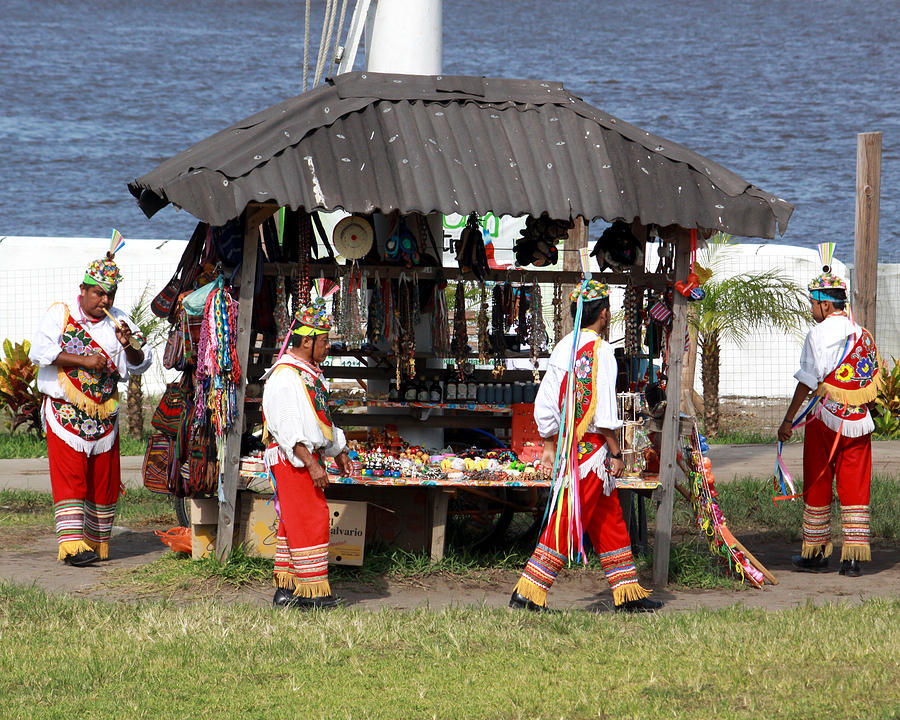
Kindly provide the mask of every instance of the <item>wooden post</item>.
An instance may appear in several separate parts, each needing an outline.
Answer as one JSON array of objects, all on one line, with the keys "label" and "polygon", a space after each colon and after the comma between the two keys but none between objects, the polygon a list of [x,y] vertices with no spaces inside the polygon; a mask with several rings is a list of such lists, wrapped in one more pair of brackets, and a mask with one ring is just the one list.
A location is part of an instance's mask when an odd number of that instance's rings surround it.
[{"label": "wooden post", "polygon": [[243,228],[244,238],[238,302],[239,306],[236,334],[236,345],[238,361],[241,368],[241,380],[236,391],[237,416],[233,426],[226,436],[225,465],[219,492],[219,510],[216,543],[216,555],[223,563],[231,553],[236,514],[236,499],[240,465],[240,445],[244,419],[244,403],[249,363],[249,351],[259,236],[259,220],[251,217],[251,213],[248,209],[243,216]]},{"label": "wooden post", "polygon": [[[588,224],[581,215],[574,219],[574,227],[570,230],[564,242],[563,251],[563,269],[567,271],[582,271],[578,250],[587,246],[588,236]],[[573,330],[573,321],[569,312],[569,293],[574,289],[575,285],[564,285],[562,289],[562,332],[563,336],[567,334]],[[557,343],[562,338],[554,338]]]},{"label": "wooden post", "polygon": [[879,241],[880,178],[882,145],[882,132],[870,132],[857,134],[857,161],[855,223],[855,239],[853,293],[852,303],[855,320],[875,337],[876,327],[877,272]]},{"label": "wooden post", "polygon": [[[681,389],[684,354],[684,340],[687,327],[687,299],[676,291],[673,295],[672,328],[669,341],[669,356],[666,392],[667,401],[662,432],[660,455],[660,471],[659,478],[662,484],[656,495],[658,501],[654,552],[653,583],[656,588],[665,587],[668,578],[674,499],[674,488],[679,469],[676,460],[680,430]],[[676,250],[674,272],[675,278],[683,280],[687,277],[690,253],[690,230],[679,228],[676,234]]]}]

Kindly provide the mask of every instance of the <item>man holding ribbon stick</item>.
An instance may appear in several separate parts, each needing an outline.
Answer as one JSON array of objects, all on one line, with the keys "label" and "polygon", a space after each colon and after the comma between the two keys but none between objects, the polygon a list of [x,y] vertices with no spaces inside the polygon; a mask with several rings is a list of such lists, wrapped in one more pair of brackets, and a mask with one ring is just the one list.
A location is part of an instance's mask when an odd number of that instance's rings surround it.
[{"label": "man holding ribbon stick", "polygon": [[265,456],[275,493],[279,525],[276,538],[274,606],[301,609],[331,609],[340,602],[332,593],[328,579],[329,513],[323,489],[329,484],[323,456],[334,457],[339,470],[346,476],[352,472],[344,432],[333,424],[327,404],[328,388],[320,367],[330,351],[329,334],[332,322],[326,311],[324,300],[320,299],[296,312],[288,335],[291,347],[283,353],[266,375],[263,397],[263,412],[267,430],[272,439]]},{"label": "man holding ribbon stick", "polygon": [[511,596],[509,607],[545,612],[547,593],[567,560],[585,559],[581,536],[587,531],[612,590],[616,610],[635,612],[653,611],[662,606],[660,602],[649,599],[649,592],[639,584],[628,533],[617,494],[615,478],[622,475],[624,468],[616,431],[621,425],[617,409],[615,386],[617,368],[612,346],[602,338],[610,323],[610,308],[607,284],[588,279],[569,296],[576,329],[561,340],[553,350],[536,398],[534,416],[544,446],[541,467],[543,473],[553,478],[545,529]]},{"label": "man holding ribbon stick", "polygon": [[[830,519],[834,479],[841,508],[843,535],[840,574],[854,577],[861,575],[860,562],[871,560],[869,540],[869,506],[871,471],[871,434],[875,427],[867,405],[875,399],[882,384],[881,361],[871,334],[848,317],[846,282],[831,272],[830,266],[835,243],[823,243],[818,246],[824,270],[808,286],[815,325],[809,332],[804,343],[796,378],[798,382],[784,420],[777,433],[781,444],[791,438],[794,428],[805,425],[803,464],[803,494],[784,494],[775,500],[804,497],[802,554],[793,556],[793,563],[800,571],[815,572],[827,570],[832,549]],[[793,485],[781,459],[780,445],[776,473],[793,491]],[[798,418],[798,412],[812,391],[813,398]]]},{"label": "man holding ribbon stick", "polygon": [[127,380],[130,374],[141,374],[151,365],[152,354],[149,348],[144,348],[141,333],[133,321],[113,305],[122,276],[113,256],[125,243],[114,229],[112,244],[105,257],[91,263],[80,285],[80,293],[70,305],[62,301],[51,306],[40,323],[31,344],[30,358],[38,367],[38,388],[43,395],[42,416],[47,438],[49,465],[58,543],[58,559],[71,566],[84,566],[109,557],[109,541],[121,485],[118,427],[118,384]]}]

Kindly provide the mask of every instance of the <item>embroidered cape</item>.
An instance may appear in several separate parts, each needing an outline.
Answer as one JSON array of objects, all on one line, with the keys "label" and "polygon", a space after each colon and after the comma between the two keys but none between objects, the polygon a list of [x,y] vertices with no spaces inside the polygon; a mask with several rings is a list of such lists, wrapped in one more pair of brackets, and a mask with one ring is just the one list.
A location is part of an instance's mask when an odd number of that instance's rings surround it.
[{"label": "embroidered cape", "polygon": [[[597,375],[599,370],[599,349],[604,341],[600,337],[593,343],[586,344],[577,352],[574,368],[574,379],[576,383],[574,392],[575,404],[574,410],[576,427],[575,439],[578,444],[579,463],[583,463],[602,447],[605,441],[600,435],[586,432],[594,416],[597,403],[597,396],[595,391]],[[561,384],[559,400],[561,407],[566,394],[569,376],[566,376]]]},{"label": "embroidered cape", "polygon": [[828,410],[843,420],[854,421],[864,419],[867,414],[866,404],[876,398],[883,383],[882,362],[871,334],[865,328],[861,328],[861,333],[846,353],[840,363],[817,387],[816,392],[828,405]]},{"label": "embroidered cape", "polygon": [[58,380],[68,400],[75,408],[86,416],[102,421],[114,416],[118,409],[118,388],[117,384],[120,379],[116,364],[104,348],[96,342],[86,328],[73,317],[68,307],[65,306],[66,315],[60,342],[63,351],[74,355],[87,356],[99,353],[106,361],[105,366],[99,370],[88,370],[74,367],[58,368]]}]

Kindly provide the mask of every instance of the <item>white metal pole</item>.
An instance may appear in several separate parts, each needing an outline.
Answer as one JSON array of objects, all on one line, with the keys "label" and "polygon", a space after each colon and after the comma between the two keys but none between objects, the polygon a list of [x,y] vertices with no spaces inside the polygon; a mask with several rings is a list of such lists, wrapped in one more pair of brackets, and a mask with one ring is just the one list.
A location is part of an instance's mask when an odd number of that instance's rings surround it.
[{"label": "white metal pole", "polygon": [[436,75],[442,74],[442,0],[372,0],[366,27],[366,70],[374,72],[403,74]]}]

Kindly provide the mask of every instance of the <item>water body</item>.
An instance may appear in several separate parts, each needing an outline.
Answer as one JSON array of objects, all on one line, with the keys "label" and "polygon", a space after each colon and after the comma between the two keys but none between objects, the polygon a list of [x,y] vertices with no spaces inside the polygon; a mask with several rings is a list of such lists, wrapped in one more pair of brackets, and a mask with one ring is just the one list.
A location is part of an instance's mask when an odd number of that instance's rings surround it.
[{"label": "water body", "polygon": [[[792,202],[796,208],[783,242],[811,247],[825,239],[839,242],[838,257],[852,259],[857,132],[880,131],[884,134],[880,231],[882,259],[900,260],[898,221],[900,106],[896,70],[900,65],[900,2],[876,0],[861,4],[835,0],[695,0],[679,3],[645,0],[611,4],[594,0],[444,0],[444,72],[449,73],[561,80],[572,92],[610,113],[708,156],[759,186]],[[128,237],[187,238],[195,221],[186,213],[167,208],[148,221],[124,185],[207,135],[301,90],[304,4],[301,0],[194,0],[120,1],[80,0],[3,0],[0,63],[0,235],[106,236],[114,225]],[[324,1],[313,2],[312,57],[317,46]]]}]

